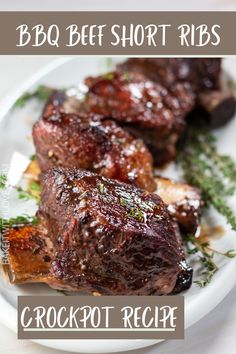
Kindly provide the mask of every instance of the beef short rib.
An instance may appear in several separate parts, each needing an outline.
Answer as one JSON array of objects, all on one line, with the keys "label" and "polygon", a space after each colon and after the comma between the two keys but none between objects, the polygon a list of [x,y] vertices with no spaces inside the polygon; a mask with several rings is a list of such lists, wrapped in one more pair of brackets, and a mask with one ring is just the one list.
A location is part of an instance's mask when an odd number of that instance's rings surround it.
[{"label": "beef short rib", "polygon": [[157,188],[156,192],[162,199],[166,203],[168,210],[170,214],[178,223],[183,233],[186,234],[190,233],[194,235],[196,232],[200,224],[200,220],[202,212],[203,203],[200,190],[185,183],[177,182],[166,178],[158,177],[154,180],[156,180]]},{"label": "beef short rib", "polygon": [[95,78],[87,78],[85,82],[88,87],[88,92],[85,98],[84,106],[87,111],[102,115],[113,119],[121,124],[135,136],[142,137],[148,146],[151,146],[156,163],[160,164],[172,160],[175,154],[175,144],[185,127],[185,118],[188,112],[192,110],[194,103],[194,95],[190,86],[188,83],[175,83],[170,87],[166,88],[160,84],[154,83],[138,73],[129,72],[123,73],[114,72]]},{"label": "beef short rib", "polygon": [[[27,276],[22,274],[23,264],[28,261],[20,254],[28,254],[32,247],[32,238],[25,231],[26,241],[20,241],[25,245],[23,250],[18,247],[17,257],[11,246],[9,251],[12,255],[8,269],[8,274],[14,273],[14,282],[27,282],[27,277],[31,283],[35,273],[36,278],[58,289],[64,289],[78,291],[85,291],[89,293],[97,292],[101,294],[122,295],[158,295],[176,293],[189,288],[191,284],[192,270],[187,266],[177,224],[171,218],[163,201],[156,195],[117,181],[105,178],[87,171],[64,168],[53,168],[42,176],[42,196],[38,215],[38,233],[34,230],[33,235],[42,232],[44,241],[47,236],[50,242],[43,241],[42,246],[30,258],[32,263],[35,256],[36,265],[32,265],[32,275],[27,269]],[[47,277],[44,272],[39,279],[40,269],[48,270]],[[51,259],[50,263],[48,257],[44,258],[48,253]],[[17,276],[18,269],[22,275]]]},{"label": "beef short rib", "polygon": [[161,83],[164,87],[169,87],[177,82],[189,82],[197,93],[204,90],[217,90],[220,86],[221,62],[221,58],[131,58],[118,66],[118,70],[125,72],[131,71],[143,74],[151,80]]},{"label": "beef short rib", "polygon": [[33,137],[36,149],[36,154],[41,170],[44,171],[54,166],[76,167],[89,170],[100,174],[106,177],[120,180],[127,183],[131,183],[141,188],[151,191],[155,191],[155,182],[153,176],[153,160],[151,155],[147,148],[141,139],[136,139],[113,121],[101,117],[93,114],[77,114],[65,113],[62,107],[65,98],[63,93],[55,92],[49,100],[44,110],[43,117],[36,122],[33,128]]},{"label": "beef short rib", "polygon": [[181,290],[190,286],[192,272],[186,264],[177,224],[170,218],[166,206],[159,197],[129,185],[105,178],[87,171],[59,168],[54,168],[46,173],[42,180],[42,197],[39,212],[39,220],[47,230],[57,252],[51,267],[51,272],[55,278],[74,290],[82,289],[91,292],[95,291],[105,294],[169,294],[177,289]]},{"label": "beef short rib", "polygon": [[178,82],[179,83],[188,82],[191,86],[196,96],[196,107],[189,118],[206,122],[209,126],[214,128],[219,127],[227,123],[234,116],[236,108],[235,92],[225,83],[225,75],[222,74],[220,58],[132,58],[117,66],[119,72],[128,72],[141,73],[151,80],[160,83],[166,87],[171,87]]}]

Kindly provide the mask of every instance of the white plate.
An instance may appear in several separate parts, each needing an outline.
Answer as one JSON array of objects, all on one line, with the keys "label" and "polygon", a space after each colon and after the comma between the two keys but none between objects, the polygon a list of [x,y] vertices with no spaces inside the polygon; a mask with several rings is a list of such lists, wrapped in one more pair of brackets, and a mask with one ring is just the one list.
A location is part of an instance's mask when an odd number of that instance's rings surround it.
[{"label": "white plate", "polygon": [[[30,139],[32,122],[36,120],[40,114],[41,105],[33,100],[24,109],[9,111],[12,105],[23,92],[41,83],[57,87],[63,87],[77,84],[83,81],[84,77],[88,75],[95,75],[108,69],[108,62],[105,58],[95,57],[88,58],[68,58],[58,59],[33,76],[29,81],[25,82],[0,104],[1,109],[0,116],[0,170],[4,163],[9,164],[14,152],[18,152],[27,157],[31,155],[34,151],[33,145]],[[203,289],[193,284],[190,290],[184,293],[185,299],[185,323],[187,328],[199,320],[215,307],[226,295],[236,283],[236,259],[230,260],[219,256],[216,261],[220,269],[215,275],[210,285]],[[89,353],[103,353],[123,351],[145,347],[158,342],[157,340],[41,340],[37,340],[36,342],[46,346],[67,351]],[[44,285],[39,284],[19,286],[8,285],[0,274],[0,319],[6,326],[15,331],[17,326],[17,317],[16,304],[18,295],[42,295],[55,294],[55,291]],[[236,142],[235,138],[236,128],[236,118],[230,124],[217,132],[219,150],[225,153],[230,154],[236,159]],[[212,211],[210,217],[213,224],[222,225],[226,233],[224,237],[216,241],[214,247],[220,250],[236,249],[236,236],[226,224],[222,217]],[[32,213],[35,206],[30,202],[21,202],[9,197],[11,216],[24,212]],[[232,77],[236,78],[236,59],[225,60],[224,65]],[[230,202],[236,213],[236,201],[233,197]],[[194,277],[198,277],[197,270]],[[122,60],[116,57],[115,61]]]}]

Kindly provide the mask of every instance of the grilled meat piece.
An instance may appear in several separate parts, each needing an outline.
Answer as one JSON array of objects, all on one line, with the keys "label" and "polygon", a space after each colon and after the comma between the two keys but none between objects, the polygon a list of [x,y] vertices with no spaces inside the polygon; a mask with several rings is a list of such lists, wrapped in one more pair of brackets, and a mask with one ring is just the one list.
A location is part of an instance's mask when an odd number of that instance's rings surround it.
[{"label": "grilled meat piece", "polygon": [[200,220],[203,203],[201,197],[200,190],[191,186],[187,184],[173,181],[166,178],[159,177],[155,179],[157,186],[156,192],[162,199],[167,205],[168,210],[171,216],[173,216],[180,226],[181,230],[185,233],[195,234],[200,224]]},{"label": "grilled meat piece", "polygon": [[88,111],[108,117],[118,122],[133,134],[138,137],[142,137],[148,146],[151,146],[154,157],[156,163],[160,164],[172,160],[175,154],[175,144],[185,127],[185,118],[188,112],[192,110],[194,103],[194,95],[188,83],[176,83],[167,89],[161,85],[148,80],[142,74],[132,73],[121,74],[117,72],[113,72],[96,78],[87,78],[86,83],[88,87],[88,92],[85,98],[84,107]]},{"label": "grilled meat piece", "polygon": [[197,105],[194,111],[190,115],[190,119],[196,122],[202,121],[207,123],[211,128],[217,128],[225,125],[234,117],[236,109],[236,101],[234,93],[232,91],[224,89],[225,90],[218,90],[206,91],[198,95]]},{"label": "grilled meat piece", "polygon": [[119,182],[105,178],[89,172],[72,169],[55,168],[46,173],[42,180],[42,196],[39,217],[44,226],[48,231],[58,255],[52,264],[51,273],[72,289],[76,290],[81,288],[90,292],[96,291],[106,294],[168,294],[173,291],[180,278],[184,277],[183,287],[189,287],[191,280],[191,272],[186,265],[177,225],[170,218],[165,205],[158,196]]},{"label": "grilled meat piece", "polygon": [[[53,245],[54,254],[51,261],[47,276],[43,275],[39,280],[47,283],[52,287],[71,290],[81,290],[90,293],[96,292],[114,295],[122,294],[129,295],[157,295],[175,293],[187,289],[191,285],[192,271],[186,264],[177,224],[171,219],[164,203],[156,194],[151,194],[129,185],[105,178],[87,171],[63,168],[53,168],[43,175],[42,182],[42,197],[38,215],[39,222],[37,230],[47,230],[47,236]],[[24,262],[28,262],[25,258],[19,257],[26,252],[18,246],[18,255],[17,262],[12,262],[13,258],[10,258],[8,273],[15,272],[15,281],[31,281],[36,272],[36,280],[43,264],[39,262],[36,254],[30,258],[32,263],[35,256],[36,263],[35,270],[32,275],[27,271],[26,276],[17,277],[17,269],[15,265],[21,263],[20,270],[22,272]],[[41,255],[46,252],[47,247],[41,250]],[[28,235],[25,244],[30,241]],[[11,244],[10,248],[15,246]]]},{"label": "grilled meat piece", "polygon": [[8,260],[2,266],[6,279],[12,284],[41,283],[46,283],[57,289],[63,290],[67,290],[51,273],[51,264],[55,255],[52,243],[45,230],[43,230],[40,224],[36,226],[32,225],[13,227],[5,231],[5,236],[8,243]]},{"label": "grilled meat piece", "polygon": [[163,86],[168,87],[177,82],[189,82],[193,87],[195,92],[212,89],[219,89],[220,85],[221,63],[221,58],[132,58],[117,66],[119,71],[126,72],[131,71],[144,74],[147,77],[155,82],[161,83]]},{"label": "grilled meat piece", "polygon": [[50,272],[50,266],[53,255],[53,247],[50,240],[40,228],[32,225],[25,226],[14,227],[8,230],[5,230],[5,236],[8,242],[8,262],[3,263],[3,269],[7,275],[11,283],[19,284],[22,283],[47,282]]},{"label": "grilled meat piece", "polygon": [[76,167],[96,172],[106,177],[116,179],[128,183],[132,183],[138,187],[150,191],[154,191],[156,186],[153,175],[153,161],[150,153],[142,141],[133,137],[126,131],[117,125],[116,122],[91,114],[80,115],[74,114],[65,114],[62,108],[65,98],[64,94],[57,92],[50,99],[44,110],[43,117],[33,126],[33,137],[36,150],[36,154],[40,167],[43,172],[54,166]]},{"label": "grilled meat piece", "polygon": [[[197,229],[200,224],[200,220],[203,204],[200,190],[185,183],[182,183],[159,176],[154,178],[155,180],[156,188],[155,193],[157,193],[165,203],[171,216],[175,218],[176,221],[179,225],[183,233],[188,233],[195,234]],[[40,171],[37,160],[33,160],[27,168],[24,174],[24,179],[31,181],[39,182]]]},{"label": "grilled meat piece", "polygon": [[120,72],[128,72],[141,73],[151,80],[160,83],[166,87],[170,87],[174,84],[182,82],[188,82],[191,86],[196,95],[196,106],[189,118],[206,122],[210,127],[215,128],[219,127],[227,123],[235,115],[236,105],[235,94],[225,81],[221,71],[221,58],[131,58],[117,67]]}]

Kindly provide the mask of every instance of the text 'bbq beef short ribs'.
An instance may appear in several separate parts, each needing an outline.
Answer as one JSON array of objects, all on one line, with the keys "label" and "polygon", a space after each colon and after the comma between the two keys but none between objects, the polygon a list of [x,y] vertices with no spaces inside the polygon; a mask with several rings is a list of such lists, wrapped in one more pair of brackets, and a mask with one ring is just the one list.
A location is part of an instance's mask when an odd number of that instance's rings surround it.
[{"label": "text 'bbq beef short ribs'", "polygon": [[92,171],[100,174],[106,177],[133,184],[140,188],[150,191],[154,191],[156,186],[153,175],[153,160],[151,155],[147,148],[141,139],[137,139],[120,127],[114,121],[100,117],[94,114],[75,114],[65,113],[62,107],[64,96],[59,92],[55,92],[50,99],[44,110],[43,117],[36,122],[33,128],[33,137],[36,150],[36,154],[41,170],[44,171],[54,166],[76,167]]},{"label": "text 'bbq beef short ribs'", "polygon": [[[190,287],[192,276],[192,269],[187,266],[177,224],[171,219],[164,203],[156,194],[149,193],[126,184],[102,177],[87,171],[57,167],[50,170],[42,176],[42,197],[38,214],[38,223],[31,232],[27,226],[10,233],[10,238],[20,240],[19,246],[15,252],[15,244],[10,244],[9,255],[10,262],[5,268],[12,283],[17,283],[39,281],[47,283],[52,287],[59,289],[114,295],[157,295],[177,293]],[[26,273],[24,264],[28,262],[26,258],[20,256],[26,254],[32,264],[32,273],[28,267]],[[40,233],[42,233],[42,242],[40,242]]]},{"label": "text 'bbq beef short ribs'", "polygon": [[190,86],[188,83],[179,83],[173,84],[171,88],[166,88],[160,84],[155,83],[145,78],[142,74],[130,72],[122,73],[112,72],[105,75],[94,78],[87,78],[85,82],[88,87],[88,92],[85,98],[84,105],[88,112],[99,114],[113,119],[130,131],[134,135],[138,137],[142,137],[145,142],[152,150],[155,162],[161,164],[172,160],[175,154],[175,144],[185,127],[185,118],[188,112],[192,110],[194,103],[194,95]]}]

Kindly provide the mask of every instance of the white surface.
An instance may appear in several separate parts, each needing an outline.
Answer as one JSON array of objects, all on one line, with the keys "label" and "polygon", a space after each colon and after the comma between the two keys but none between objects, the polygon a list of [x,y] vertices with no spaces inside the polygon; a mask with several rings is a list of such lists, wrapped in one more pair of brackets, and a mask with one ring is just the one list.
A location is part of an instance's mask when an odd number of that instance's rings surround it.
[{"label": "white surface", "polygon": [[[230,342],[229,340],[225,343],[221,334],[222,328],[233,328],[230,336],[232,341],[235,337],[233,333],[236,327],[236,319],[234,322],[226,321],[224,315],[225,310],[227,314],[226,308],[219,307],[217,311],[208,316],[207,319],[202,321],[187,332],[187,337],[185,341],[166,343],[159,345],[159,349],[162,354],[169,353],[177,354],[181,352],[183,354],[192,354],[199,353],[201,349],[197,343],[201,341],[204,354],[216,354],[224,352],[227,354],[231,354],[235,353],[235,346],[225,348],[215,344],[215,338],[212,342],[212,330],[214,329],[217,337],[222,345]],[[39,58],[24,58],[2,57],[0,60],[0,75],[1,79],[0,86],[0,98],[9,91],[17,84],[32,74],[40,67],[51,60],[53,59],[49,57]],[[49,350],[45,348],[42,349],[34,344],[28,342],[27,346],[15,340],[15,348],[19,354],[28,352],[42,353],[56,353],[56,351]],[[12,348],[13,341],[8,339],[9,334],[3,335],[7,330],[2,331],[0,326],[0,353],[14,352]],[[156,346],[155,348],[145,349],[140,350],[136,353],[151,353],[157,350]],[[231,321],[236,316],[231,316],[230,309],[228,309]],[[206,324],[209,319],[209,323],[203,331],[203,323]],[[197,351],[192,351],[196,345]],[[211,340],[207,339],[208,334]],[[232,304],[232,300],[227,303]],[[14,334],[10,334],[13,338],[14,338]],[[13,76],[12,74],[13,70],[15,71]],[[236,303],[235,308],[234,315],[236,311]],[[211,297],[215,297],[213,293]],[[201,328],[201,332],[197,333]],[[191,345],[195,342],[195,346]],[[214,321],[212,320],[214,316]],[[212,325],[214,322],[214,327]],[[174,353],[173,348],[175,348]]]},{"label": "white surface", "polygon": [[121,1],[113,0],[85,0],[87,1],[79,0],[56,0],[42,0],[38,1],[26,0],[7,0],[0,0],[0,10],[3,11],[43,11],[89,11],[135,11],[189,11],[197,10],[206,11],[231,11],[236,9],[236,4],[234,0],[170,0],[166,1],[158,0],[150,0],[146,1],[142,0],[119,0]]}]

